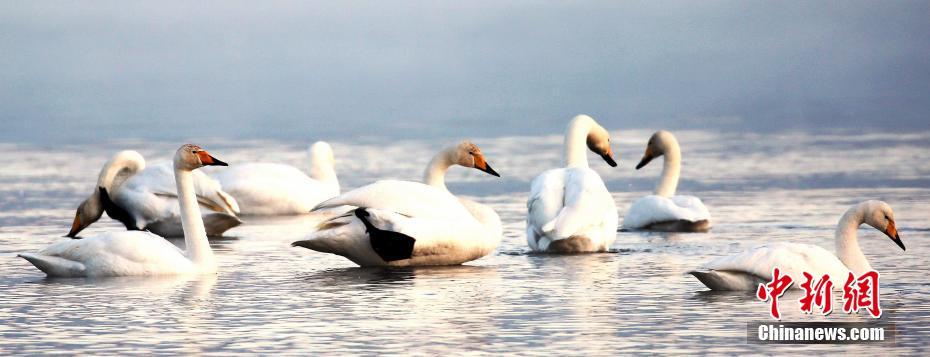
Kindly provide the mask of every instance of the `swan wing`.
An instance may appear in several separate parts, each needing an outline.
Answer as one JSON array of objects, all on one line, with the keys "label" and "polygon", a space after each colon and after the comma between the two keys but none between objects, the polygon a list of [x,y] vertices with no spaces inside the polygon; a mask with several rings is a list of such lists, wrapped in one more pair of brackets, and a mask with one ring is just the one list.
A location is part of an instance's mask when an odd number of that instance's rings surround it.
[{"label": "swan wing", "polygon": [[20,255],[51,276],[115,276],[175,274],[192,270],[193,265],[176,246],[158,236],[147,232],[133,231],[109,232],[108,233],[77,240],[65,240],[51,245],[35,253],[25,253]]},{"label": "swan wing", "polygon": [[219,171],[215,176],[225,191],[235,197],[242,209],[243,214],[269,215],[274,214],[296,214],[307,213],[324,200],[334,197],[339,194],[339,188],[338,181],[332,182],[323,182],[311,178],[293,166],[273,163],[246,163]]},{"label": "swan wing", "polygon": [[717,258],[705,264],[702,268],[697,270],[698,273],[722,273],[723,277],[720,280],[733,285],[728,288],[724,286],[707,286],[713,289],[724,290],[739,290],[754,289],[758,281],[770,281],[772,277],[772,271],[776,266],[784,274],[791,276],[795,283],[795,289],[804,281],[803,272],[807,272],[817,277],[823,274],[829,274],[836,284],[837,279],[844,279],[849,270],[834,254],[816,245],[789,243],[770,243],[753,248],[738,254]]},{"label": "swan wing", "polygon": [[[617,217],[616,207],[612,197],[598,174],[589,168],[571,168],[566,170],[565,183],[564,205],[554,220],[543,226],[543,231],[557,239],[568,238],[588,228],[602,225],[608,216]],[[616,232],[616,223],[612,231]]]},{"label": "swan wing", "polygon": [[424,184],[415,182],[391,180],[383,180],[357,188],[325,201],[315,207],[312,211],[316,211],[343,206],[373,208],[393,212],[410,217],[442,217],[475,220],[469,212],[456,197],[447,191]]},{"label": "swan wing", "polygon": [[[156,233],[163,231],[159,227],[180,232],[179,226],[174,229],[165,228],[167,222],[179,222],[179,206],[173,172],[169,163],[160,163],[148,167],[122,184],[112,196],[113,202],[128,213],[132,217],[136,229],[148,229],[150,225],[156,226]],[[203,209],[202,215],[220,214],[233,217],[237,215],[239,208],[235,199],[219,189],[219,183],[198,171],[194,171],[193,175],[198,202]],[[179,234],[170,234],[169,236],[179,236]]]},{"label": "swan wing", "polygon": [[544,172],[535,178],[531,183],[531,191],[527,203],[527,240],[530,247],[534,250],[545,249],[540,246],[548,246],[547,242],[541,242],[541,240],[548,240],[543,231],[543,226],[555,219],[563,208],[565,191],[565,169],[553,169]]},{"label": "swan wing", "polygon": [[494,209],[487,205],[482,204],[466,198],[458,197],[459,202],[462,204],[477,221],[492,231],[495,232],[498,237],[503,235],[501,219]]},{"label": "swan wing", "polygon": [[[456,265],[482,257],[493,251],[500,242],[500,235],[496,235],[492,230],[472,220],[464,220],[451,218],[421,217],[411,217],[391,211],[367,208],[369,222],[378,230],[373,235],[353,211],[321,223],[318,230],[305,239],[291,244],[314,250],[343,256],[362,266],[388,266]],[[392,251],[392,257],[386,257],[373,247],[380,246],[388,250],[401,248],[384,246],[392,242],[374,242],[384,234],[407,237],[414,241],[412,247],[408,246],[404,252]]]},{"label": "swan wing", "polygon": [[627,228],[642,228],[655,223],[681,220],[691,222],[696,222],[704,220],[710,220],[710,214],[707,208],[699,198],[692,196],[680,196],[666,197],[654,195],[650,195],[637,199],[632,203],[623,220],[623,226]]}]

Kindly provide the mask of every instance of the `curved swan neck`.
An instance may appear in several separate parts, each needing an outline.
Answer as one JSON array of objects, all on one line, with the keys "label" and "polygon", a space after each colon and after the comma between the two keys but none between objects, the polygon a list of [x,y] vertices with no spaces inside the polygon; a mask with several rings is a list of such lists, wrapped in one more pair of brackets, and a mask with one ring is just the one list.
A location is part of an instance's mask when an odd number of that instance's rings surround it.
[{"label": "curved swan neck", "polygon": [[183,169],[178,167],[177,163],[175,163],[175,178],[177,187],[180,206],[181,220],[185,241],[187,257],[194,262],[197,267],[204,271],[215,271],[215,258],[209,244],[196,195],[193,180],[193,175],[192,171]]},{"label": "curved swan neck", "polygon": [[428,164],[424,173],[424,182],[428,185],[444,189],[448,191],[444,179],[449,167],[454,164],[453,156],[456,149],[456,147],[449,147],[436,154]]},{"label": "curved swan neck", "polygon": [[680,176],[681,157],[680,148],[677,140],[672,137],[664,142],[663,167],[660,180],[656,187],[655,194],[659,196],[670,197],[675,195]]},{"label": "curved swan neck", "polygon": [[331,182],[339,184],[335,170],[333,154],[331,149],[328,144],[316,143],[310,147],[309,152],[310,161],[309,174],[310,177],[315,180],[329,183]]},{"label": "curved swan neck", "polygon": [[112,194],[120,186],[131,176],[145,168],[145,161],[139,153],[127,150],[120,152],[108,161],[101,170],[97,182],[97,187],[102,187]]},{"label": "curved swan neck", "polygon": [[570,122],[565,135],[565,161],[566,167],[581,166],[588,167],[587,152],[587,138],[592,126],[596,125],[593,119],[585,115],[578,115]]},{"label": "curved swan neck", "polygon": [[871,266],[862,252],[858,243],[857,232],[859,227],[864,221],[865,213],[863,207],[858,206],[848,210],[842,217],[837,226],[835,234],[835,245],[837,256],[844,265],[856,274],[860,274],[866,271],[872,270]]},{"label": "curved swan neck", "polygon": [[334,182],[338,183],[338,179],[335,170],[334,165],[330,162],[324,159],[318,159],[314,158],[310,165],[309,176],[313,179],[322,182]]}]

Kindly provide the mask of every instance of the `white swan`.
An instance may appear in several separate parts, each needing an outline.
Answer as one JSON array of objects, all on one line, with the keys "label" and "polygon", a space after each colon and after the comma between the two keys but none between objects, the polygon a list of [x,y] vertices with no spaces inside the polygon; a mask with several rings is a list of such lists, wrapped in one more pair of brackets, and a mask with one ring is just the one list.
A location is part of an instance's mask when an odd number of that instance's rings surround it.
[{"label": "white swan", "polygon": [[273,163],[245,163],[220,172],[213,176],[221,183],[223,189],[236,199],[243,215],[279,215],[307,213],[324,200],[337,196],[341,192],[334,167],[334,158],[332,148],[326,142],[318,141],[309,148],[310,161],[309,176],[293,166]]},{"label": "white swan", "polygon": [[[78,233],[98,220],[104,212],[110,217],[123,223],[128,230],[147,230],[164,237],[178,237],[183,235],[174,176],[170,161],[146,167],[146,163],[142,155],[135,151],[128,150],[119,152],[104,165],[100,172],[94,192],[79,205],[70,231],[66,236],[74,238]],[[239,207],[235,199],[221,190],[219,183],[200,172],[196,171],[192,175],[195,195],[204,212],[203,218],[208,236],[218,236],[227,230],[243,223],[235,216],[239,211]]]},{"label": "white swan", "polygon": [[184,252],[166,240],[150,232],[135,231],[107,233],[77,240],[71,239],[53,244],[35,253],[18,254],[51,277],[147,276],[199,273],[214,273],[216,269],[215,259],[208,242],[194,183],[193,170],[206,165],[227,166],[224,162],[214,158],[198,146],[188,144],[183,146],[175,153],[173,166],[186,248]]},{"label": "white swan", "polygon": [[778,267],[782,273],[791,276],[794,282],[793,287],[799,288],[804,278],[801,272],[807,272],[818,278],[824,274],[829,274],[836,287],[841,286],[850,271],[858,275],[873,269],[859,247],[857,236],[858,227],[864,223],[883,232],[904,251],[905,247],[897,232],[893,211],[889,205],[881,201],[869,200],[856,205],[847,210],[838,223],[835,233],[835,255],[816,245],[789,243],[772,243],[760,246],[736,255],[717,258],[706,264],[700,269],[689,272],[712,290],[756,290],[759,284],[771,281],[773,268]]},{"label": "white swan", "polygon": [[680,149],[677,139],[669,132],[662,130],[653,134],[648,143],[643,158],[636,167],[637,170],[643,167],[656,157],[664,156],[664,164],[660,180],[656,187],[655,194],[643,197],[634,201],[624,218],[623,227],[629,229],[635,229],[680,232],[703,232],[710,229],[710,213],[699,198],[693,196],[675,195],[680,175],[681,156]]},{"label": "white swan", "polygon": [[406,181],[384,180],[350,191],[322,203],[316,209],[329,209],[340,206],[359,207],[345,214],[325,221],[307,239],[295,242],[291,245],[343,256],[361,266],[398,266],[455,265],[480,258],[492,252],[500,242],[502,234],[500,218],[492,208],[452,195],[444,185],[444,174],[452,164],[475,168],[495,176],[499,176],[486,161],[477,146],[467,141],[443,150],[433,158],[427,168],[424,179],[427,184]]},{"label": "white swan", "polygon": [[569,124],[565,138],[565,151],[566,167],[545,171],[531,182],[531,191],[527,204],[527,241],[532,251],[563,253],[595,252],[606,251],[616,238],[618,221],[618,214],[613,198],[607,190],[600,176],[588,166],[585,147],[600,155],[611,167],[617,165],[612,156],[609,133],[593,119],[586,115],[577,115]]}]

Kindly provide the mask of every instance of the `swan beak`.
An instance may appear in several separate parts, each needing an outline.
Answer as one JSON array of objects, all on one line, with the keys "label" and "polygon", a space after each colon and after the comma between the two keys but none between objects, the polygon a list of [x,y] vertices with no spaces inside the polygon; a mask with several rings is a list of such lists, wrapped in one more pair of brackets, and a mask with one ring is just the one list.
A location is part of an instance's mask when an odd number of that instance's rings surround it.
[{"label": "swan beak", "polygon": [[487,163],[482,155],[474,155],[475,167],[479,170],[487,173],[497,177],[501,176]]},{"label": "swan beak", "polygon": [[69,232],[66,236],[67,237],[72,238],[76,238],[77,234],[84,228],[81,221],[80,217],[80,213],[76,213],[73,222],[72,226]]},{"label": "swan beak", "polygon": [[887,236],[903,250],[906,251],[906,249],[897,232],[895,222],[891,220],[888,225],[884,232]]},{"label": "swan beak", "polygon": [[613,150],[609,149],[608,150],[605,154],[601,154],[602,159],[608,163],[611,167],[615,167],[619,164],[615,161],[613,157],[612,151]]},{"label": "swan beak", "polygon": [[228,164],[212,156],[205,150],[200,150],[197,154],[202,164],[206,166],[228,166]]},{"label": "swan beak", "polygon": [[652,160],[656,157],[654,155],[652,152],[651,148],[647,148],[641,160],[637,165],[637,166],[634,168],[638,170],[645,166]]}]

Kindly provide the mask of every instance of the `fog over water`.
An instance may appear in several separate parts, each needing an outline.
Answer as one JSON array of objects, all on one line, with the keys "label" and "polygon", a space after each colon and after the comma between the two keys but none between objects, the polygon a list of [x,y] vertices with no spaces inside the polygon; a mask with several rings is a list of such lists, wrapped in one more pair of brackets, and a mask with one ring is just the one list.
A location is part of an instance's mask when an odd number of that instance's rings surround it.
[{"label": "fog over water", "polygon": [[173,140],[209,137],[270,139],[351,138],[406,138],[557,134],[572,115],[585,111],[611,128],[719,129],[762,132],[838,130],[895,132],[930,129],[930,2],[642,2],[404,1],[354,2],[106,2],[84,3],[8,1],[0,3],[0,141],[44,143],[84,142],[124,138]]}]

